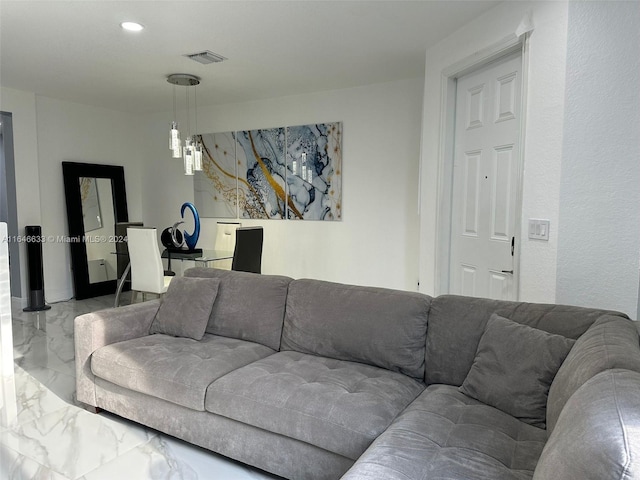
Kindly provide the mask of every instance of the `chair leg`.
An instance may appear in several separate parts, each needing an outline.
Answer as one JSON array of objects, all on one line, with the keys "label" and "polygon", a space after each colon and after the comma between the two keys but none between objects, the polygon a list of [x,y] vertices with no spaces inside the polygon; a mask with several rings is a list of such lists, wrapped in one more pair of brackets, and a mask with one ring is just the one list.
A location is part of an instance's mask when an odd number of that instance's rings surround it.
[{"label": "chair leg", "polygon": [[135,290],[131,290],[131,304],[132,304],[137,302],[138,294],[141,294],[142,298],[142,302],[144,302],[147,300],[147,296],[148,294],[153,295],[153,298],[160,298],[165,294],[158,294],[150,292],[139,291]]}]

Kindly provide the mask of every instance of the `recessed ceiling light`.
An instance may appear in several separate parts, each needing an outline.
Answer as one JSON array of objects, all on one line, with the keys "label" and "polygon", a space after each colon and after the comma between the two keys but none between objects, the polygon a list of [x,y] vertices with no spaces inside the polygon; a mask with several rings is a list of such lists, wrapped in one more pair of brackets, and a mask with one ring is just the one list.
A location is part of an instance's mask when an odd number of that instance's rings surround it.
[{"label": "recessed ceiling light", "polygon": [[138,32],[136,31],[140,31],[144,29],[144,26],[138,23],[134,22],[122,22],[120,25],[124,30]]}]

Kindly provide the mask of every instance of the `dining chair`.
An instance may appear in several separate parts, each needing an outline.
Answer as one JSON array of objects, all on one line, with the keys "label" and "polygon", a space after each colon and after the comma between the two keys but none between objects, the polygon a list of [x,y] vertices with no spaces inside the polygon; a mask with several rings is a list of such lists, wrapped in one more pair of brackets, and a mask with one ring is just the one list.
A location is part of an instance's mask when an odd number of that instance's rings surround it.
[{"label": "dining chair", "polygon": [[154,228],[127,228],[127,236],[129,253],[131,268],[131,282],[132,298],[131,303],[135,303],[138,292],[142,293],[143,301],[146,299],[146,293],[151,293],[161,297],[166,291],[173,276],[165,276],[157,239],[157,230]]},{"label": "dining chair", "polygon": [[117,278],[122,279],[125,271],[130,262],[129,253],[127,242],[127,228],[139,228],[144,226],[142,222],[116,222],[114,226],[115,240],[115,251],[117,263]]},{"label": "dining chair", "polygon": [[[216,229],[216,236],[214,245],[214,249],[218,251],[226,251],[231,252],[234,250],[236,239],[236,230],[242,226],[242,224],[237,222],[217,222]],[[216,268],[228,270],[232,270],[232,259],[227,259],[215,260],[212,266]]]},{"label": "dining chair", "polygon": [[234,253],[232,263],[232,270],[256,273],[261,274],[261,263],[263,244],[263,227],[245,227],[236,229],[236,239]]}]

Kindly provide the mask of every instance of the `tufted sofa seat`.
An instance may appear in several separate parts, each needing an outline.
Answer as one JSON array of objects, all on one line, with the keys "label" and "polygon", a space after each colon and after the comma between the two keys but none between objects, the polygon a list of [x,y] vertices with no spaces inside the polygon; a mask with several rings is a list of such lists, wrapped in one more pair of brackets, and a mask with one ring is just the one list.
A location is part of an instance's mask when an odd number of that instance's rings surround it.
[{"label": "tufted sofa seat", "polygon": [[198,343],[189,339],[156,334],[107,345],[94,353],[92,361],[92,370],[97,376],[122,387],[126,388],[196,410],[205,411],[205,389],[214,381],[232,371],[275,353],[272,349],[263,345],[246,341],[207,334]]},{"label": "tufted sofa seat", "polygon": [[441,384],[428,387],[373,443],[370,449],[359,459],[357,467],[344,476],[345,480],[368,478],[378,478],[387,480],[426,479],[450,479],[522,480],[531,479],[547,438],[546,431],[524,423],[505,413],[460,393],[456,387]]},{"label": "tufted sofa seat", "polygon": [[[640,338],[636,324],[620,313],[580,307],[512,302],[447,295],[433,298],[418,293],[196,267],[186,272],[180,288],[180,308],[164,309],[176,300],[169,291],[163,302],[154,301],[78,316],[75,321],[77,399],[89,406],[104,409],[234,459],[292,480],[401,480],[424,479],[471,480],[640,480]],[[198,304],[201,324],[182,310]],[[163,333],[161,321],[170,321],[173,334]],[[209,297],[209,310],[201,310]],[[179,333],[183,323],[189,333]]]},{"label": "tufted sofa seat", "polygon": [[211,412],[273,432],[307,442],[351,459],[356,460],[379,434],[384,431],[398,414],[404,410],[425,388],[421,382],[398,373],[367,365],[322,357],[290,351],[284,351],[247,365],[212,383],[207,390],[206,410]]}]

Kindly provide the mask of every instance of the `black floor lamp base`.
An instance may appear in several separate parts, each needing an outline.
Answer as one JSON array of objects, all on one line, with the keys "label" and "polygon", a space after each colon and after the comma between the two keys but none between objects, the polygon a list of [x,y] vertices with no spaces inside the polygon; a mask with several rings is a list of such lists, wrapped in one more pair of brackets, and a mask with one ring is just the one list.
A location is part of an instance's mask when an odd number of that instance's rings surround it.
[{"label": "black floor lamp base", "polygon": [[23,312],[35,312],[40,311],[47,310],[51,309],[51,306],[46,304],[44,298],[44,290],[33,290],[29,292],[29,306],[23,309]]}]

